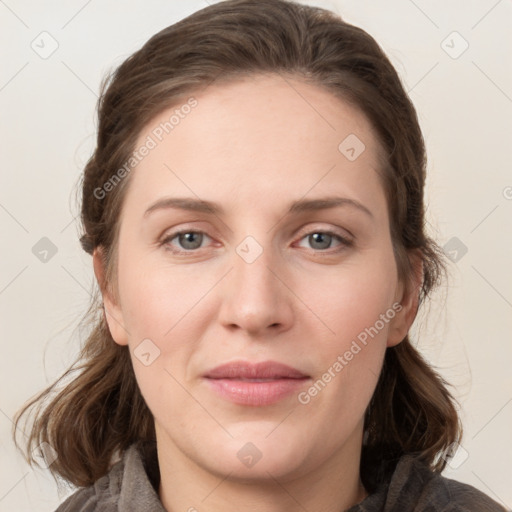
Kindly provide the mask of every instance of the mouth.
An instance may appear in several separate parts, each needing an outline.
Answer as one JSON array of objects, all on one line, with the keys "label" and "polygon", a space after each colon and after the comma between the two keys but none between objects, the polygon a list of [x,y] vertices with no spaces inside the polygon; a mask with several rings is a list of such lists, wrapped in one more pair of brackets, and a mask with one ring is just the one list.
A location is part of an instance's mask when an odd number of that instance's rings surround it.
[{"label": "mouth", "polygon": [[299,391],[311,377],[296,369],[283,364],[271,361],[256,363],[250,363],[243,361],[237,361],[219,366],[207,372],[203,377],[213,391],[222,398],[238,405],[257,406],[269,405],[280,401]]}]

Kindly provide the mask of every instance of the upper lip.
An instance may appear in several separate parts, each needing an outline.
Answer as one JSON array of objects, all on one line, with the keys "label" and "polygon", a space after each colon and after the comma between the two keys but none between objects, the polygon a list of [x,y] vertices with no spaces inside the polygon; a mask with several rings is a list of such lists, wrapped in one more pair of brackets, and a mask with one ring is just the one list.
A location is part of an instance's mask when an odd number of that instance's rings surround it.
[{"label": "upper lip", "polygon": [[218,379],[276,379],[285,378],[296,379],[309,377],[297,369],[281,363],[272,361],[266,361],[254,363],[243,361],[235,361],[215,367],[204,375],[205,378]]}]

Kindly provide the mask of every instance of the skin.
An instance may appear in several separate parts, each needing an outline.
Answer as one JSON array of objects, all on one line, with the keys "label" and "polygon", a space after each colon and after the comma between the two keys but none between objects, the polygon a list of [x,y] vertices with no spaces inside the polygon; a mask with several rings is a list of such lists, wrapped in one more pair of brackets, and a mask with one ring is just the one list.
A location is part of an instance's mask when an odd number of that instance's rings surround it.
[{"label": "skin", "polygon": [[[134,168],[122,209],[118,248],[116,296],[107,293],[98,249],[94,254],[95,271],[102,290],[110,331],[116,343],[129,346],[139,387],[155,419],[161,480],[159,494],[166,511],[217,510],[287,511],[293,509],[340,511],[360,501],[367,495],[358,478],[364,414],[375,387],[386,348],[401,343],[415,318],[422,263],[415,262],[417,280],[407,288],[399,279],[392,248],[386,199],[378,171],[381,149],[372,127],[361,112],[316,86],[274,75],[262,75],[211,86],[195,96],[199,104]],[[358,335],[377,321],[396,302],[403,307],[308,404],[300,404],[296,393],[273,405],[258,407],[233,404],[213,392],[201,377],[205,371],[232,360],[283,362],[312,377],[302,390],[306,392],[351,345]],[[216,202],[226,211],[219,215],[168,208],[157,209],[145,216],[145,211],[162,197],[188,197]],[[331,196],[347,197],[364,205],[372,215],[350,205],[287,215],[291,201]],[[351,162],[337,148],[350,133],[365,143],[365,150]],[[161,352],[147,367],[133,353],[143,339],[149,339]],[[254,237],[263,252],[250,264],[236,252],[245,237]],[[247,468],[236,455],[248,441],[257,447],[262,459]],[[138,148],[157,125],[168,119],[175,107],[158,115],[140,134]],[[335,237],[317,241],[309,235],[330,230],[354,242],[347,246]],[[182,229],[205,233],[189,242],[171,234]],[[175,255],[170,249],[186,251]]]}]

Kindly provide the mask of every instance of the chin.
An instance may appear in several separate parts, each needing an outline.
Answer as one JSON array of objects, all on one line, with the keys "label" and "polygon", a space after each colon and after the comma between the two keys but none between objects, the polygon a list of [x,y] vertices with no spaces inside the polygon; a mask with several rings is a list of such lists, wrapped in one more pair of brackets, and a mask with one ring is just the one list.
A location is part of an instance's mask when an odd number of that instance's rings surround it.
[{"label": "chin", "polygon": [[203,467],[209,471],[224,476],[230,474],[229,478],[246,482],[257,480],[267,481],[292,479],[309,472],[307,462],[309,458],[308,454],[315,452],[314,447],[308,448],[304,441],[304,435],[298,435],[297,429],[288,429],[282,425],[277,428],[275,422],[269,423],[265,421],[263,425],[237,425],[237,428],[230,428],[233,438],[216,444],[209,449],[205,447],[201,454],[208,454],[208,459],[203,458]]}]

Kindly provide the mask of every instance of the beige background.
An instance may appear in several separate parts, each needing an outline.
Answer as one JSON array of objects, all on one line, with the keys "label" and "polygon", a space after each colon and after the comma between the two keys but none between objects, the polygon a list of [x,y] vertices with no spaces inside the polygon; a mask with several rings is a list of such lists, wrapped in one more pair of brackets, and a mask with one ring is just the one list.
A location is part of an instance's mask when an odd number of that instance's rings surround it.
[{"label": "beige background", "polygon": [[[429,151],[428,214],[432,233],[454,258],[450,282],[437,294],[428,323],[420,318],[413,331],[421,334],[419,348],[454,386],[463,410],[465,433],[462,448],[445,475],[473,485],[512,509],[512,342],[512,245],[511,240],[512,186],[511,164],[512,74],[510,59],[512,47],[512,4],[507,0],[455,1],[394,0],[390,1],[317,1],[308,3],[332,9],[374,36],[394,62],[417,108]],[[2,355],[0,362],[0,511],[53,511],[70,491],[59,493],[48,472],[30,469],[16,452],[10,438],[12,416],[23,401],[55,379],[75,358],[80,332],[75,328],[88,303],[93,284],[90,257],[81,251],[77,238],[75,192],[79,174],[93,148],[95,123],[94,108],[101,78],[108,69],[119,64],[158,30],[207,5],[205,1],[144,0],[129,3],[81,0],[38,2],[23,0],[0,1],[1,62],[0,91],[2,157],[0,199],[0,218],[3,262],[0,275],[0,292]],[[42,263],[32,251],[43,236],[51,240],[57,252]]]}]

